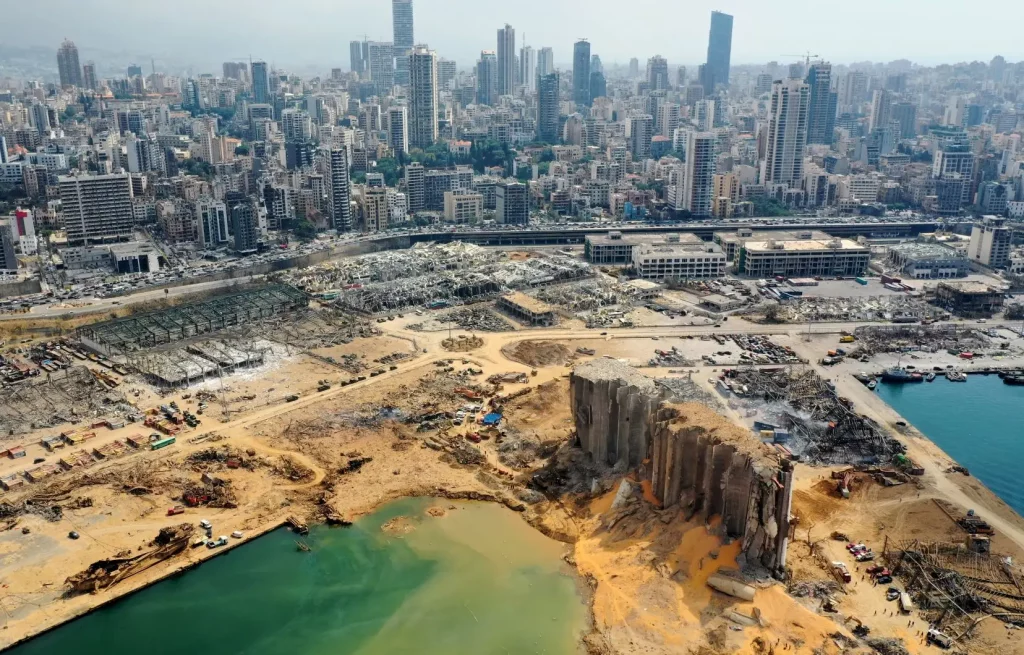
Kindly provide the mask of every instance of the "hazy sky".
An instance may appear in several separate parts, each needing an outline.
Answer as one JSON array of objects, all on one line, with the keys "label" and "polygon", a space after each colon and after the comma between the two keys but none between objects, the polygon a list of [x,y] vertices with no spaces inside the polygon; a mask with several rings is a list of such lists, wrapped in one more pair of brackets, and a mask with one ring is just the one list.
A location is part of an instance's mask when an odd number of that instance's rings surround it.
[{"label": "hazy sky", "polygon": [[[606,64],[661,54],[673,65],[704,62],[711,9],[735,15],[732,62],[738,64],[796,60],[790,55],[808,51],[836,63],[904,58],[927,64],[989,59],[999,53],[1011,61],[1024,60],[1024,39],[1014,38],[1010,26],[1024,24],[1024,1],[1006,0],[969,4],[961,0],[856,0],[852,2],[789,0],[517,0],[499,3],[483,0],[415,0],[415,41],[428,44],[443,57],[456,59],[461,70],[477,59],[480,49],[496,49],[496,30],[507,22],[516,28],[519,44],[553,47],[558,65],[569,65],[573,41],[586,37]],[[198,72],[218,72],[221,61],[253,55],[285,68],[314,65],[326,72],[331,66],[349,67],[348,42],[366,35],[371,39],[391,41],[391,0],[50,0],[43,4],[6,0],[0,4],[2,22],[28,28],[3,35],[9,44],[56,46],[65,36],[75,41],[86,59],[90,48],[121,51],[137,56],[152,54],[196,63]]]}]

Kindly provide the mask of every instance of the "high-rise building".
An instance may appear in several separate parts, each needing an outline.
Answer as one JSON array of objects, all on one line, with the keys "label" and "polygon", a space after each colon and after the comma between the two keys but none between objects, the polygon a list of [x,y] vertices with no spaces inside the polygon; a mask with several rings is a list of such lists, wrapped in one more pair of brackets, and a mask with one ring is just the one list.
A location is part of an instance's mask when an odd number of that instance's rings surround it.
[{"label": "high-rise building", "polygon": [[540,78],[551,74],[555,72],[553,49],[549,47],[545,47],[538,50],[537,65],[537,74]]},{"label": "high-rise building", "polygon": [[559,77],[557,72],[538,77],[538,106],[537,135],[538,141],[546,143],[557,143],[559,134]]},{"label": "high-rise building", "polygon": [[439,104],[437,62],[437,54],[424,46],[416,46],[409,55],[409,76],[410,98],[408,116],[409,144],[413,147],[424,149],[434,144],[438,137],[438,114]]},{"label": "high-rise building", "polygon": [[592,71],[591,75],[590,92],[591,101],[596,98],[607,96],[607,85],[605,77],[603,73],[599,71]]},{"label": "high-rise building", "polygon": [[716,135],[710,132],[690,132],[687,143],[686,156],[686,171],[684,185],[684,207],[694,217],[706,217],[712,215],[713,183],[716,170]]},{"label": "high-rise building", "polygon": [[501,182],[495,186],[496,214],[496,219],[499,224],[510,225],[527,225],[529,221],[529,205],[528,188],[524,184],[517,182]]},{"label": "high-rise building", "polygon": [[652,115],[648,114],[630,117],[630,149],[634,161],[642,161],[651,157],[651,146],[654,130],[654,120]]},{"label": "high-rise building", "polygon": [[[937,148],[934,154],[932,177],[937,184],[936,194],[939,198],[938,213],[945,215],[958,213],[962,206],[970,204],[972,200],[971,193],[975,167],[975,157],[968,140],[961,138],[949,138]],[[945,194],[940,192],[945,189]]]},{"label": "high-rise building", "polygon": [[281,115],[281,119],[282,131],[286,142],[302,142],[309,141],[312,137],[312,122],[309,113],[303,110],[295,108],[284,109]]},{"label": "high-rise building", "polygon": [[392,0],[394,56],[396,60],[394,79],[394,83],[403,87],[409,85],[409,68],[410,60],[408,56],[415,44],[414,33],[413,6],[412,0]]},{"label": "high-rise building", "polygon": [[592,102],[590,95],[590,87],[591,45],[585,40],[580,40],[574,44],[573,69],[573,100],[578,105],[590,106]]},{"label": "high-rise building", "polygon": [[855,70],[847,73],[844,77],[839,80],[838,89],[838,104],[845,111],[850,111],[859,104],[865,101],[867,97],[867,76],[863,71]]},{"label": "high-rise building", "polygon": [[630,58],[629,65],[629,79],[636,79],[639,75],[639,63],[638,58]]},{"label": "high-rise building", "polygon": [[417,162],[413,162],[406,167],[405,177],[407,196],[407,207],[408,211],[413,213],[423,211],[426,207],[426,193],[425,170],[421,163]]},{"label": "high-rise building", "polygon": [[802,181],[804,151],[807,141],[809,96],[810,90],[807,84],[799,80],[790,79],[773,83],[766,147],[766,158],[762,163],[761,184],[784,183],[792,187],[799,187]]},{"label": "high-rise building", "polygon": [[368,42],[368,70],[376,95],[389,95],[395,84],[395,69],[394,46],[389,42]]},{"label": "high-rise building", "polygon": [[497,30],[497,89],[498,95],[513,95],[515,90],[516,69],[515,30],[507,23],[504,28]]},{"label": "high-rise building", "polygon": [[349,161],[347,147],[333,147],[325,150],[326,178],[328,189],[328,200],[327,207],[331,227],[340,232],[346,232],[352,230],[351,193],[351,181],[349,173]]},{"label": "high-rise building", "polygon": [[457,66],[455,61],[442,58],[438,59],[438,85],[440,90],[448,89],[450,85],[457,77]]},{"label": "high-rise building", "polygon": [[531,46],[525,46],[520,49],[519,62],[520,68],[519,79],[529,92],[535,92],[537,88],[536,65],[536,52]]},{"label": "high-rise building", "polygon": [[647,65],[647,75],[648,89],[652,91],[669,89],[668,61],[659,55],[656,55],[648,60]]},{"label": "high-rise building", "polygon": [[966,99],[963,95],[954,95],[949,98],[944,114],[943,125],[956,127],[965,125]]},{"label": "high-rise building", "polygon": [[361,77],[366,74],[366,67],[367,63],[363,56],[363,42],[357,41],[350,41],[350,70]]},{"label": "high-rise building", "polygon": [[1006,225],[1006,219],[995,216],[983,216],[980,222],[973,226],[968,252],[969,259],[990,267],[1004,267],[1009,264],[1012,247],[1012,235],[1011,228]]},{"label": "high-rise building", "polygon": [[208,196],[204,196],[197,199],[195,213],[198,224],[198,241],[201,246],[209,248],[218,248],[229,241],[229,228],[227,207],[224,202],[218,201]]},{"label": "high-rise building", "polygon": [[98,80],[96,74],[96,70],[95,63],[90,61],[83,65],[83,87],[90,90],[98,90],[99,88]]},{"label": "high-rise building", "polygon": [[491,105],[495,104],[498,94],[497,80],[498,72],[497,58],[493,51],[482,51],[480,60],[477,65],[477,89],[476,100],[477,104],[487,105]]},{"label": "high-rise building", "polygon": [[231,207],[232,230],[234,241],[234,251],[241,253],[248,253],[257,251],[261,233],[259,222],[259,208],[254,199],[248,198]]},{"label": "high-rise building", "polygon": [[388,201],[386,187],[366,187],[363,192],[364,210],[364,227],[367,232],[375,232],[387,229],[389,224],[390,209]]},{"label": "high-rise building", "polygon": [[128,168],[129,173],[143,173],[153,171],[163,173],[166,169],[164,152],[157,142],[151,140],[147,137],[140,138],[130,131],[126,136],[125,140]]},{"label": "high-rise building", "polygon": [[61,44],[57,53],[57,59],[60,82],[61,86],[70,86],[83,87],[83,80],[82,71],[79,60],[79,54],[76,46],[72,41],[65,39]]},{"label": "high-rise building", "polygon": [[5,164],[9,162],[8,147],[6,137],[2,134],[0,134],[0,164]]},{"label": "high-rise building", "polygon": [[892,95],[889,91],[882,89],[876,89],[873,94],[868,128],[870,133],[880,127],[888,124],[891,119],[891,113]]},{"label": "high-rise building", "polygon": [[129,173],[89,176],[60,176],[59,186],[69,244],[77,245],[94,241],[129,239],[132,235],[134,219],[132,204],[132,189]]},{"label": "high-rise building", "polygon": [[717,85],[728,86],[730,77],[731,49],[733,25],[733,16],[713,10],[711,18],[705,73],[704,85],[706,93],[711,94]]},{"label": "high-rise building", "polygon": [[49,108],[46,104],[40,103],[35,103],[30,106],[29,111],[29,118],[31,126],[40,134],[48,134],[51,129],[50,113]]},{"label": "high-rise building", "polygon": [[826,62],[817,62],[810,65],[806,78],[806,82],[810,88],[808,115],[808,143],[821,144],[832,144],[837,108],[837,94],[831,90],[831,65]]},{"label": "high-rise building", "polygon": [[19,240],[16,231],[13,219],[0,221],[0,271],[11,273],[17,272],[18,265],[15,248],[15,243]]},{"label": "high-rise building", "polygon": [[388,133],[389,145],[397,157],[400,154],[407,154],[409,149],[408,116],[406,107],[402,106],[391,106],[388,111]]},{"label": "high-rise building", "polygon": [[266,62],[262,61],[254,61],[251,66],[251,71],[253,94],[254,102],[258,104],[270,103],[269,71]]},{"label": "high-rise building", "polygon": [[917,108],[915,104],[908,102],[899,102],[892,105],[891,110],[891,120],[899,124],[900,128],[900,137],[906,139],[915,137],[917,134]]}]

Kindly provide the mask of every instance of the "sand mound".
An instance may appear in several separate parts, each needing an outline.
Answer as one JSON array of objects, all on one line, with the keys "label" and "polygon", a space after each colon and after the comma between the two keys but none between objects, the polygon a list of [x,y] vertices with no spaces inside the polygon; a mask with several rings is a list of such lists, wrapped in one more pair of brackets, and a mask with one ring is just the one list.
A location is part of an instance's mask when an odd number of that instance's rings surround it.
[{"label": "sand mound", "polygon": [[573,354],[568,347],[559,343],[544,341],[522,341],[502,347],[502,354],[509,359],[532,367],[562,365],[566,363]]}]

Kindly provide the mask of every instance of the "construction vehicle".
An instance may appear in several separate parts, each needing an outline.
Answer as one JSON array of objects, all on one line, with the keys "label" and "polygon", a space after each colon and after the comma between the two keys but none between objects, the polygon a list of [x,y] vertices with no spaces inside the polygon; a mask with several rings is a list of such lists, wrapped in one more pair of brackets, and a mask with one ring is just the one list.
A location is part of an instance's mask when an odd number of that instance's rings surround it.
[{"label": "construction vehicle", "polygon": [[483,397],[480,393],[464,387],[458,387],[454,389],[454,393],[462,396],[467,399],[472,400],[479,400]]},{"label": "construction vehicle", "polygon": [[182,505],[177,505],[172,507],[167,510],[167,516],[173,516],[185,513],[185,509]]},{"label": "construction vehicle", "polygon": [[840,343],[851,343],[855,342],[855,337],[852,335],[845,335],[840,338]]}]

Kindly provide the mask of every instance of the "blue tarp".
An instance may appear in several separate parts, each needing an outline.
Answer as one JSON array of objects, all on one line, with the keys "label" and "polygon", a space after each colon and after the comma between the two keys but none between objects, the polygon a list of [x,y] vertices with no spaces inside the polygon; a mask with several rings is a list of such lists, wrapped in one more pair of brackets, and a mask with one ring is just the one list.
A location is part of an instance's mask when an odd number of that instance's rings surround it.
[{"label": "blue tarp", "polygon": [[483,419],[483,425],[495,425],[499,423],[502,418],[502,415],[498,413],[490,413],[485,415]]}]

